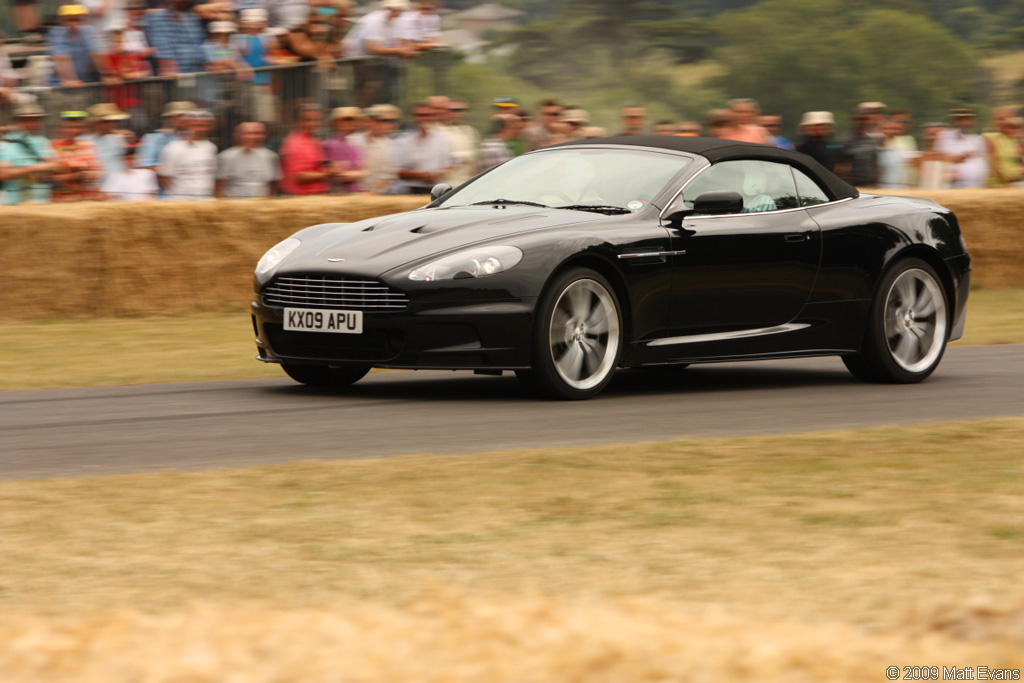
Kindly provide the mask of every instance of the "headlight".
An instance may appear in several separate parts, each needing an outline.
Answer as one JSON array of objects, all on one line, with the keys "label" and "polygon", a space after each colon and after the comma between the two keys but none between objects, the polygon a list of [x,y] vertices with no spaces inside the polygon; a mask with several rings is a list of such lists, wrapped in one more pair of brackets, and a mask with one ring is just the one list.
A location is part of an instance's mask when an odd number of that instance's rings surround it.
[{"label": "headlight", "polygon": [[520,249],[510,246],[490,246],[459,252],[415,269],[409,275],[409,279],[419,281],[434,281],[441,280],[484,277],[510,269],[519,263],[523,255]]},{"label": "headlight", "polygon": [[268,272],[277,266],[291,253],[301,245],[301,241],[293,237],[289,237],[276,245],[266,252],[257,264],[255,271],[256,275],[262,275]]}]

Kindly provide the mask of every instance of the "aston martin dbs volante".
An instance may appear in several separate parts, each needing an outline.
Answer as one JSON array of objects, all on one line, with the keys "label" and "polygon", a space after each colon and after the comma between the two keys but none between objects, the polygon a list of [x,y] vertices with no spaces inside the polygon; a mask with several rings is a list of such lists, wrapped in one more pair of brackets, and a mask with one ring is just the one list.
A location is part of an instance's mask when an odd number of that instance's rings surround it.
[{"label": "aston martin dbs volante", "polygon": [[947,342],[961,337],[972,265],[954,213],[926,199],[861,194],[807,156],[767,147],[714,139],[640,136],[574,141],[519,156],[455,188],[439,184],[423,209],[351,223],[325,223],[301,230],[269,250],[256,266],[252,312],[259,360],[280,364],[293,379],[309,385],[342,386],[358,381],[371,368],[464,369],[486,374],[514,371],[525,384],[551,397],[585,399],[601,392],[618,368],[838,354],[855,376],[870,381],[909,383],[925,379],[939,364]]}]

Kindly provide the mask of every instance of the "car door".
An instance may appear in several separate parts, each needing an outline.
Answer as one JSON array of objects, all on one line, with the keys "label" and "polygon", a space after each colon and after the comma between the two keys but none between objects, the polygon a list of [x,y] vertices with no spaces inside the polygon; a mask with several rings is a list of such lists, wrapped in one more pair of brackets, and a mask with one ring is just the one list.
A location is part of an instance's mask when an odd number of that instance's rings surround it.
[{"label": "car door", "polygon": [[821,252],[820,229],[802,207],[792,168],[787,164],[756,160],[721,161],[705,169],[688,183],[672,206],[693,208],[693,201],[704,192],[718,190],[738,192],[745,199],[742,213],[722,215],[690,215],[678,227],[677,251],[686,252],[673,256],[673,272],[671,321],[675,334],[686,336],[748,331],[752,334],[788,323],[796,317],[808,299],[816,278]]}]

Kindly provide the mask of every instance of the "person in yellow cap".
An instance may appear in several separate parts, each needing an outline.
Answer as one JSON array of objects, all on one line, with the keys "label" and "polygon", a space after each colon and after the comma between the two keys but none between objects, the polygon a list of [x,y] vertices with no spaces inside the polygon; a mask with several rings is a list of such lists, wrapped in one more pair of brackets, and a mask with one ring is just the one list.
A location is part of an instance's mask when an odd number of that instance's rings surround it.
[{"label": "person in yellow cap", "polygon": [[85,6],[76,4],[62,5],[58,12],[59,25],[50,31],[48,38],[49,42],[49,49],[54,65],[54,72],[51,78],[51,85],[72,88],[80,88],[86,83],[101,81],[108,84],[117,84],[119,80],[113,70],[105,50],[103,40],[96,28],[86,23],[89,13]]}]

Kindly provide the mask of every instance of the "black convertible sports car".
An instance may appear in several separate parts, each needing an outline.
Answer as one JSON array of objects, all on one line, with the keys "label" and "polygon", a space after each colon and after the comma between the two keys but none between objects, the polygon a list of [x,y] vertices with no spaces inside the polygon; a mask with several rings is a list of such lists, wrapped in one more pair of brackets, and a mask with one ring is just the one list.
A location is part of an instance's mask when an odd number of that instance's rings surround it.
[{"label": "black convertible sports car", "polygon": [[279,363],[292,378],[309,385],[340,386],[358,381],[371,367],[474,370],[489,375],[512,369],[527,384],[551,396],[576,399],[594,396],[609,382],[616,368],[839,354],[853,375],[866,380],[905,383],[923,380],[938,366],[947,342],[962,336],[971,264],[955,215],[930,200],[860,194],[807,156],[762,146],[714,139],[644,136],[573,141],[520,156],[456,188],[434,187],[433,201],[423,209],[348,224],[330,223],[306,228],[272,248],[257,264],[253,321],[260,360]]}]

